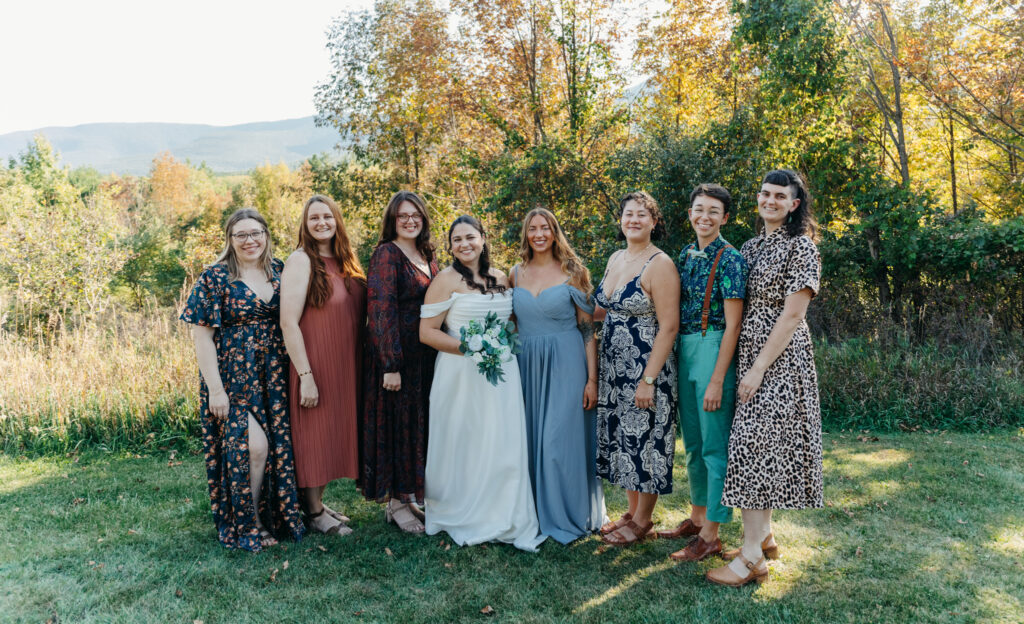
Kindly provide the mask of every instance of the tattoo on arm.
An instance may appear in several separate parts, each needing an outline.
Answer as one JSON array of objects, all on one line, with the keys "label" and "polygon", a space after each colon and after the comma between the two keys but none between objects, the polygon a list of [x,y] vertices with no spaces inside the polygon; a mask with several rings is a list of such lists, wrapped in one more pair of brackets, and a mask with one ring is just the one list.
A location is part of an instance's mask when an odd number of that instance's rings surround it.
[{"label": "tattoo on arm", "polygon": [[577,324],[578,329],[582,335],[584,344],[589,343],[594,337],[594,323],[589,321],[582,321]]}]

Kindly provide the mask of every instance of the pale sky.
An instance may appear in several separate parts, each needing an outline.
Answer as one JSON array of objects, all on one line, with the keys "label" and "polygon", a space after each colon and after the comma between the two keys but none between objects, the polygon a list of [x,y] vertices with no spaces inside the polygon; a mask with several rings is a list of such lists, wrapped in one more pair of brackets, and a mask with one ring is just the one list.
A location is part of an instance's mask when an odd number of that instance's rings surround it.
[{"label": "pale sky", "polygon": [[314,86],[326,79],[330,68],[325,33],[332,19],[349,11],[372,7],[372,0],[274,0],[181,0],[159,3],[136,0],[3,0],[0,6],[0,133],[96,122],[176,122],[224,125],[302,117],[314,114]]}]

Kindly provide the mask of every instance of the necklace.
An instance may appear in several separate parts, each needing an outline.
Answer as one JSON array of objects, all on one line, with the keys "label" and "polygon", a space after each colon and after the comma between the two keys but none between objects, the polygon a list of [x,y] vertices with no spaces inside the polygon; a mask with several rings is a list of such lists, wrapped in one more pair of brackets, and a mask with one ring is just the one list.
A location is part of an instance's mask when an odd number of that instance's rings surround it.
[{"label": "necklace", "polygon": [[626,259],[626,263],[630,264],[638,259],[643,256],[644,252],[645,252],[654,244],[651,242],[635,256],[633,258],[629,258],[629,254],[628,250],[624,250],[624,258]]}]

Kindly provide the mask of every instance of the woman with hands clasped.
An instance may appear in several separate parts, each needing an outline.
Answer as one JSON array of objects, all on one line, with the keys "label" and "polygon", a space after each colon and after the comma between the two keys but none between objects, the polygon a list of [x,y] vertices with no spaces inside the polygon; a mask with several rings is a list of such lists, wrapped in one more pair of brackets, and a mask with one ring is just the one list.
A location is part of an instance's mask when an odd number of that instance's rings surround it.
[{"label": "woman with hands clasped", "polygon": [[346,525],[349,518],[323,504],[323,494],[327,484],[334,479],[358,477],[358,420],[361,376],[360,371],[363,327],[365,323],[366,295],[365,276],[349,241],[339,209],[332,199],[323,195],[314,195],[305,202],[300,221],[297,249],[287,259],[282,275],[281,324],[284,338],[291,361],[289,393],[297,479],[310,529],[320,533],[343,536],[352,532]]},{"label": "woman with hands clasped", "polygon": [[542,533],[564,544],[597,530],[605,519],[603,489],[595,471],[596,435],[594,410],[597,399],[597,349],[593,331],[590,273],[570,245],[553,213],[544,208],[534,208],[524,218],[519,253],[522,262],[512,269],[513,305],[523,350],[518,357],[525,403],[531,480]]},{"label": "woman with hands clasped", "polygon": [[215,262],[207,267],[198,278],[179,318],[193,325],[193,334],[200,373],[200,418],[212,511],[220,542],[226,547],[257,551],[277,544],[277,539],[286,535],[298,540],[306,531],[299,513],[286,394],[288,361],[279,326],[281,262],[273,258],[267,223],[255,209],[243,208],[232,214],[225,225],[225,248]]},{"label": "woman with hands clasped", "polygon": [[753,581],[762,582],[769,576],[765,558],[776,558],[779,552],[770,527],[773,508],[799,509],[823,506],[821,418],[817,379],[811,337],[805,318],[808,306],[819,287],[821,265],[818,250],[813,240],[817,229],[806,184],[797,172],[777,169],[765,175],[756,202],[762,227],[758,236],[746,242],[740,250],[749,267],[746,295],[746,306],[738,342],[737,407],[731,430],[722,505],[741,509],[745,539],[741,549],[722,553],[732,563],[707,572],[708,581],[736,587]]},{"label": "woman with hands clasped", "polygon": [[454,221],[447,235],[453,264],[440,272],[430,285],[421,310],[420,340],[439,351],[430,394],[430,418],[425,481],[426,533],[432,535],[445,530],[457,545],[476,544],[492,540],[510,543],[523,550],[534,551],[543,542],[531,490],[522,386],[516,356],[506,351],[500,361],[501,375],[490,380],[479,370],[477,361],[460,351],[460,329],[475,321],[481,325],[492,312],[498,321],[508,323],[514,306],[506,275],[490,266],[488,245],[482,225],[474,218],[465,214]]},{"label": "woman with hands clasped", "polygon": [[652,243],[665,234],[663,217],[655,200],[646,192],[632,192],[620,199],[620,238],[626,240],[628,246],[610,256],[597,295],[597,303],[607,311],[601,338],[597,430],[598,438],[597,471],[601,477],[627,490],[628,510],[617,520],[600,527],[606,542],[615,545],[627,545],[646,539],[653,526],[651,518],[659,494],[671,493],[672,487],[672,466],[675,440],[676,386],[676,364],[671,355],[679,324],[679,275],[672,259]]}]

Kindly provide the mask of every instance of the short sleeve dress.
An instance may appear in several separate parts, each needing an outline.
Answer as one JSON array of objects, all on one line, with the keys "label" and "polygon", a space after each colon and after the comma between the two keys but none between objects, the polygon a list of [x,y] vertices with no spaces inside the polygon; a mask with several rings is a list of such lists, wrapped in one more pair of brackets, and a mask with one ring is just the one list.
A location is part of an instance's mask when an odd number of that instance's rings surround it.
[{"label": "short sleeve dress", "polygon": [[[387,242],[377,247],[371,257],[368,270],[367,339],[364,354],[363,388],[364,392],[361,439],[362,458],[358,485],[366,499],[384,502],[393,497],[404,503],[423,503],[428,429],[429,398],[437,351],[419,341],[420,310],[427,288],[439,269],[436,260],[429,263],[430,276],[416,267],[395,243]],[[383,389],[383,374],[398,371],[401,375],[401,388],[398,392]]]},{"label": "short sleeve dress", "polygon": [[659,328],[653,300],[641,288],[641,277],[650,259],[636,276],[610,295],[604,293],[604,279],[597,289],[596,302],[608,311],[602,330],[599,357],[600,364],[597,415],[597,474],[608,481],[623,488],[644,493],[667,494],[672,492],[672,473],[676,431],[677,379],[675,358],[669,357],[656,378],[654,386],[654,405],[648,409],[636,408],[634,401],[636,386],[640,383]]},{"label": "short sleeve dress", "polygon": [[273,260],[273,296],[269,302],[263,301],[240,280],[230,281],[227,267],[222,264],[211,265],[201,274],[193,288],[180,316],[187,323],[213,328],[220,376],[230,402],[229,416],[224,420],[212,416],[208,410],[209,391],[200,373],[200,416],[212,512],[220,541],[225,547],[261,551],[261,541],[256,524],[250,485],[248,416],[252,416],[263,429],[268,441],[268,453],[259,512],[264,526],[277,538],[288,536],[298,540],[305,532],[298,505],[287,397],[288,362],[279,323],[281,261]]},{"label": "short sleeve dress", "polygon": [[[750,400],[737,406],[730,436],[727,471],[722,499],[724,506],[745,509],[797,509],[822,507],[823,501],[821,417],[818,387],[811,335],[806,322],[801,322],[786,348],[766,371],[761,386]],[[741,251],[750,266],[745,310],[739,338],[737,375],[740,379],[750,369],[782,312],[786,297],[805,288],[816,294],[819,288],[821,266],[818,249],[807,236],[791,236],[781,227],[770,234],[758,236],[744,244]]]}]

